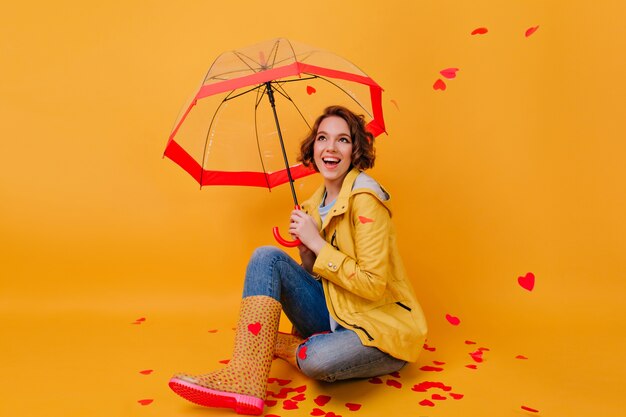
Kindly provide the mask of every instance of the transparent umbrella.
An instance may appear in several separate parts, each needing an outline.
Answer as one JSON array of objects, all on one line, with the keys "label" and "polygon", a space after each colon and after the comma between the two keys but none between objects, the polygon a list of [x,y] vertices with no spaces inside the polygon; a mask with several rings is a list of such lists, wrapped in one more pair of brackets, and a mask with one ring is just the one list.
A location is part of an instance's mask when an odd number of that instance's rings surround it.
[{"label": "transparent umbrella", "polygon": [[[294,206],[299,207],[293,181],[316,172],[299,164],[292,165],[289,161],[295,161],[301,140],[308,134],[315,119],[329,105],[342,105],[366,117],[367,128],[376,136],[385,131],[381,100],[382,88],[351,62],[330,52],[282,38],[278,38],[251,46],[223,53],[213,62],[201,84],[179,116],[170,135],[164,154],[190,174],[201,185],[234,185],[272,188],[285,183],[290,183]],[[274,227],[274,234],[278,242],[286,246],[298,246],[299,241],[287,241],[280,236],[278,229]]]}]

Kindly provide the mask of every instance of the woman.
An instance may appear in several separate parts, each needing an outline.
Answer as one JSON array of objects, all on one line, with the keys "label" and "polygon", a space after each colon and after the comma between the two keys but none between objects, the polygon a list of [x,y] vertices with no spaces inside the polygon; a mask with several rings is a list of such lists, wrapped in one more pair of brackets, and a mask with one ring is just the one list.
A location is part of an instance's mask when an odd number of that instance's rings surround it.
[{"label": "woman", "polygon": [[[314,168],[323,176],[324,184],[291,215],[290,233],[301,241],[299,264],[283,251],[274,247],[261,247],[255,251],[247,267],[233,356],[225,369],[204,375],[177,374],[170,381],[170,387],[178,394],[192,402],[210,407],[229,407],[241,414],[262,414],[268,375],[274,355],[284,359],[310,377],[330,382],[350,378],[365,378],[394,372],[417,359],[426,335],[425,319],[404,270],[396,245],[396,236],[387,202],[389,196],[379,184],[361,171],[373,167],[375,157],[372,134],[365,129],[364,119],[343,107],[331,106],[316,121],[309,136],[302,143],[299,161]],[[277,333],[281,308],[292,322],[296,335]]]}]

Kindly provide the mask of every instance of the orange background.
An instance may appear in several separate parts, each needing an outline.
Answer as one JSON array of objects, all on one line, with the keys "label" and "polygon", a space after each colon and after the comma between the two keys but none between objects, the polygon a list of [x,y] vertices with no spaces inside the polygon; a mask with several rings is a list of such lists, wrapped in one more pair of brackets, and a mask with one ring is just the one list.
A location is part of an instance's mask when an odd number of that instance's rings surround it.
[{"label": "orange background", "polygon": [[[0,170],[1,362],[5,377],[0,384],[2,416],[233,415],[188,405],[167,391],[166,380],[174,370],[206,371],[228,357],[246,260],[257,245],[272,244],[271,226],[286,226],[291,200],[287,186],[274,190],[219,187],[200,190],[189,175],[161,156],[176,115],[215,57],[223,51],[282,36],[332,51],[353,61],[385,88],[384,103],[389,136],[379,138],[375,176],[392,194],[401,250],[430,325],[429,345],[438,348],[402,371],[403,389],[358,382],[330,385],[313,383],[277,361],[271,373],[308,385],[308,398],[298,410],[267,409],[268,414],[308,416],[318,393],[334,397],[326,410],[347,416],[341,401],[362,402],[361,415],[471,416],[528,414],[520,406],[537,408],[543,416],[617,416],[623,414],[624,351],[626,247],[625,139],[626,5],[620,1],[587,2],[497,1],[320,1],[307,5],[290,2],[116,1],[94,4],[61,0],[53,3],[25,1],[4,5],[0,20],[0,110],[3,136]],[[431,394],[411,392],[414,383],[441,379],[466,397],[423,408],[418,403]],[[444,92],[432,90],[440,69],[461,68]],[[476,371],[465,368],[475,347],[464,340],[490,349]],[[517,277],[529,272],[537,276],[536,288],[530,293],[517,286]],[[320,180],[311,176],[297,183],[299,195],[306,198]],[[447,362],[440,374],[419,371],[434,360]],[[444,319],[447,313],[460,317],[462,323],[454,328]],[[488,27],[487,35],[469,35],[476,27]],[[528,38],[524,31],[537,24],[540,29]],[[143,398],[155,399],[148,407],[136,404]],[[151,375],[138,374],[141,369],[155,369]]]}]

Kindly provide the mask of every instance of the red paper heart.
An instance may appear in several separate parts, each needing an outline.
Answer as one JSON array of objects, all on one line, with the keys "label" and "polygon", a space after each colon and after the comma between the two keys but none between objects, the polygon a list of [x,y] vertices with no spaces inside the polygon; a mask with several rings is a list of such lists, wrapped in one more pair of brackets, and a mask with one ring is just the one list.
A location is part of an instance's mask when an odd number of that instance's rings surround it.
[{"label": "red paper heart", "polygon": [[523,410],[535,413],[537,413],[540,411],[536,409],[535,409],[525,406],[521,406],[521,407]]},{"label": "red paper heart", "polygon": [[517,359],[527,360],[529,358],[524,356],[525,355],[517,355],[516,358]]},{"label": "red paper heart", "polygon": [[260,322],[256,322],[248,325],[248,330],[253,334],[256,336],[258,335],[261,330],[262,326]]},{"label": "red paper heart", "polygon": [[143,370],[139,372],[140,374],[147,375],[151,374],[154,371],[150,369],[147,370]]},{"label": "red paper heart", "polygon": [[432,351],[430,352],[436,351],[436,348],[434,347],[430,347],[426,344],[424,344],[423,347],[425,350]]},{"label": "red paper heart", "polygon": [[305,360],[307,357],[307,346],[302,346],[298,351],[298,358],[302,359],[300,360]]},{"label": "red paper heart", "polygon": [[228,359],[224,359],[226,360],[220,360],[219,363],[226,364],[227,364],[231,361]]},{"label": "red paper heart", "polygon": [[321,416],[326,414],[326,412],[318,408],[314,408],[311,412],[310,415],[315,416]]},{"label": "red paper heart", "polygon": [[439,395],[440,394],[434,394],[430,397],[434,400],[447,400],[447,397]]},{"label": "red paper heart", "polygon": [[305,392],[307,388],[306,385],[304,385],[297,387],[290,390],[300,393]]},{"label": "red paper heart", "polygon": [[346,403],[345,406],[351,411],[358,411],[362,406],[361,404],[351,403]]},{"label": "red paper heart", "polygon": [[518,282],[521,287],[529,291],[532,291],[534,287],[535,283],[535,277],[533,273],[529,272],[523,277],[518,277]]},{"label": "red paper heart", "polygon": [[465,396],[462,394],[451,393],[449,394],[453,399],[457,400],[461,399]]},{"label": "red paper heart", "polygon": [[433,407],[436,405],[433,402],[427,399],[420,401],[419,405]]},{"label": "red paper heart", "polygon": [[447,392],[448,390],[449,392],[452,388],[453,387],[449,386],[446,385],[441,382],[433,382],[429,384],[434,388],[439,388]]},{"label": "red paper heart", "polygon": [[433,361],[434,364],[439,366],[447,364],[445,362],[437,361]]},{"label": "red paper heart", "polygon": [[528,28],[525,33],[525,36],[528,37],[532,35],[536,32],[539,27],[540,26],[533,26],[535,27]]},{"label": "red paper heart", "polygon": [[481,34],[479,35],[486,34],[488,31],[488,29],[484,27],[479,27],[481,28],[477,28],[472,31],[471,34],[472,35]]},{"label": "red paper heart", "polygon": [[471,365],[466,365],[466,367],[470,369],[475,369],[473,370],[477,369],[477,365],[473,364],[469,364]]},{"label": "red paper heart", "polygon": [[447,68],[442,70],[441,69],[440,74],[443,76],[448,79],[452,79],[456,77],[456,72],[460,70],[457,68]]},{"label": "red paper heart", "polygon": [[211,330],[207,331],[210,333],[215,333],[219,331],[216,329]]},{"label": "red paper heart", "polygon": [[278,393],[276,393],[272,395],[274,398],[282,399],[286,399],[288,394],[290,391],[291,390],[285,391],[282,390]]},{"label": "red paper heart", "polygon": [[412,390],[418,392],[426,392],[428,389],[433,388],[439,388],[445,391],[449,391],[453,388],[452,387],[446,385],[441,382],[435,382],[425,381],[421,383],[413,386]]},{"label": "red paper heart", "polygon": [[326,414],[326,417],[341,417],[341,416],[334,413],[334,412],[331,411]]},{"label": "red paper heart", "polygon": [[375,377],[370,379],[369,378],[368,382],[374,384],[381,384],[383,383],[382,379],[378,378],[379,377]]},{"label": "red paper heart", "polygon": [[307,86],[306,90],[308,95],[312,95],[312,94],[316,93],[316,89],[315,88],[311,86]]},{"label": "red paper heart", "polygon": [[428,372],[440,372],[444,370],[443,368],[430,366],[426,365],[421,367],[420,370]]},{"label": "red paper heart", "polygon": [[396,378],[401,378],[401,376],[399,372],[397,371],[395,372],[393,372],[388,375],[395,377]]},{"label": "red paper heart", "polygon": [[359,221],[363,224],[370,223],[374,222],[374,220],[370,218],[362,216],[358,216]]},{"label": "red paper heart", "polygon": [[138,401],[138,403],[142,405],[142,406],[146,406],[151,404],[154,400],[152,399],[143,399]]},{"label": "red paper heart", "polygon": [[479,362],[477,363],[483,362],[483,358],[482,356],[483,354],[482,350],[477,350],[477,351],[469,353],[469,354],[475,362]]},{"label": "red paper heart", "polygon": [[314,400],[315,403],[321,407],[325,405],[330,401],[331,397],[326,395],[318,395]]},{"label": "red paper heart", "polygon": [[144,317],[142,317],[138,319],[137,318],[136,322],[142,322],[146,321],[146,318]]},{"label": "red paper heart", "polygon": [[270,400],[266,399],[265,401],[265,405],[268,407],[272,407],[276,405],[277,403],[277,401],[275,400]]},{"label": "red paper heart", "polygon": [[386,384],[393,387],[400,389],[402,387],[402,383],[399,383],[401,382],[395,380],[387,379]]},{"label": "red paper heart", "polygon": [[302,394],[295,395],[295,396],[291,398],[294,401],[302,401],[306,400],[306,396],[303,392]]},{"label": "red paper heart", "polygon": [[446,90],[446,85],[444,81],[440,79],[436,79],[438,80],[433,84],[433,89],[435,90],[439,90],[443,91]]},{"label": "red paper heart", "polygon": [[490,349],[489,348],[481,347],[477,349],[479,350],[477,351],[490,351]]},{"label": "red paper heart", "polygon": [[460,323],[460,319],[457,317],[453,316],[449,314],[446,314],[446,320],[451,324],[455,326],[458,326]]},{"label": "red paper heart", "polygon": [[285,400],[283,403],[283,409],[288,410],[298,409],[299,408],[297,402],[290,400]]},{"label": "red paper heart", "polygon": [[465,344],[470,345],[476,344],[476,342],[469,340],[467,340],[466,339]]},{"label": "red paper heart", "polygon": [[268,384],[274,383],[278,383],[278,385],[282,386],[286,385],[291,382],[291,380],[275,378],[268,378]]}]

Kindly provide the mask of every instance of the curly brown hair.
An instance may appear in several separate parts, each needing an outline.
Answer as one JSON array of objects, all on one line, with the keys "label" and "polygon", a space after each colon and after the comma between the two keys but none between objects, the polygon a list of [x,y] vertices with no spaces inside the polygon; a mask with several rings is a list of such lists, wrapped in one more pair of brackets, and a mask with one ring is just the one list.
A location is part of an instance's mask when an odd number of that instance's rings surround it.
[{"label": "curly brown hair", "polygon": [[365,119],[363,115],[357,115],[345,107],[336,105],[327,107],[321,115],[316,120],[308,136],[301,142],[300,153],[297,160],[307,167],[311,167],[319,171],[314,161],[314,145],[320,123],[326,118],[332,116],[342,117],[348,124],[353,145],[351,163],[352,167],[362,170],[373,168],[375,159],[374,135],[366,129]]}]

